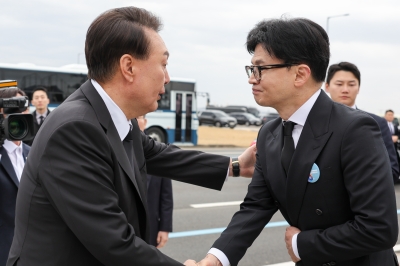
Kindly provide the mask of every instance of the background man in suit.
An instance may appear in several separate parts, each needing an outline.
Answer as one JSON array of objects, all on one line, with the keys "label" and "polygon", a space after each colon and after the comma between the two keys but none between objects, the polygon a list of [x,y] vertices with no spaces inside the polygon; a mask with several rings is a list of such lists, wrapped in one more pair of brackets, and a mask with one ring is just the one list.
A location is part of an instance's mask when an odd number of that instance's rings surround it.
[{"label": "background man in suit", "polygon": [[[361,75],[356,65],[348,62],[339,62],[341,63],[331,65],[328,70],[325,86],[326,92],[329,93],[333,101],[341,103],[349,107],[357,109],[356,104],[356,99],[359,92],[360,91]],[[378,124],[380,128],[383,140],[385,144],[389,157],[391,163],[393,180],[396,184],[399,180],[399,167],[397,150],[393,147],[392,135],[389,129],[388,124],[385,119],[374,114],[368,113]]]},{"label": "background man in suit", "polygon": [[[168,240],[169,232],[172,232],[173,204],[173,198],[172,183],[171,179],[164,178],[156,176],[147,175],[147,198],[150,229],[150,237],[149,244],[161,248],[165,245]],[[145,115],[137,117],[137,120],[140,130],[144,132],[147,124],[147,120]]]},{"label": "background man in suit", "polygon": [[[18,189],[23,168],[30,149],[30,147],[20,141],[10,141],[5,138],[4,143],[0,143],[0,266],[5,266],[6,264],[14,233],[15,207]],[[0,90],[0,99],[18,96],[25,96],[25,92],[18,88],[14,87]],[[1,112],[5,118],[7,114],[18,113],[30,113],[26,108],[21,109],[15,108],[2,108]]]},{"label": "background man in suit", "polygon": [[397,152],[398,148],[398,144],[399,136],[400,134],[398,129],[394,124],[393,122],[394,118],[394,111],[389,109],[385,113],[385,119],[389,128],[390,132],[392,136],[392,141]]},{"label": "background man in suit", "polygon": [[279,209],[290,225],[286,230],[285,241],[289,255],[298,265],[315,266],[319,265],[364,266],[371,265],[392,266],[396,263],[392,247],[396,243],[398,232],[396,204],[390,164],[378,125],[368,114],[334,102],[321,89],[329,62],[329,38],[321,26],[306,18],[265,20],[259,23],[249,33],[247,39],[247,50],[253,54],[250,66],[246,67],[255,100],[259,105],[274,107],[281,117],[267,123],[261,128],[257,140],[257,157],[255,171],[246,196],[240,208],[200,265],[236,265],[274,214]]},{"label": "background man in suit", "polygon": [[[148,265],[173,266],[182,264],[161,253],[156,247],[149,245],[149,229],[147,217],[146,168],[151,175],[166,176],[185,182],[220,190],[229,171],[231,176],[233,170],[230,157],[202,153],[197,151],[181,150],[175,146],[156,142],[141,132],[135,118],[157,109],[157,101],[165,91],[164,85],[170,80],[166,66],[168,62],[169,53],[158,31],[161,25],[159,19],[146,10],[133,7],[124,7],[109,10],[97,17],[89,27],[86,38],[85,51],[89,79],[65,101],[45,120],[36,137],[24,170],[17,196],[15,233],[7,265],[12,266],[72,265],[76,266],[113,265]],[[255,149],[249,148],[239,159],[241,176],[251,176],[255,162]]]},{"label": "background man in suit", "polygon": [[[32,113],[34,120],[34,134],[36,135],[42,124],[46,118],[50,113],[50,110],[48,109],[48,105],[50,102],[48,95],[47,89],[43,87],[38,87],[34,89],[32,96],[32,102],[31,100],[32,105],[36,108],[34,112]],[[32,145],[34,139],[31,140],[25,142],[29,145]]]}]

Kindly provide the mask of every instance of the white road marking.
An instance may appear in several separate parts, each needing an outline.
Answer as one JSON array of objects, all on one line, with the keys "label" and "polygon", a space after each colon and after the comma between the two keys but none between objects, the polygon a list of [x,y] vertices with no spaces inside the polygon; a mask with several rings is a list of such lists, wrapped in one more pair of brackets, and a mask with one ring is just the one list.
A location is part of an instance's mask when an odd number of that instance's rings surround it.
[{"label": "white road marking", "polygon": [[194,204],[189,205],[193,208],[205,208],[216,207],[231,206],[235,206],[239,205],[244,201],[231,201],[229,202],[221,202],[213,203],[195,204]]},{"label": "white road marking", "polygon": [[[265,266],[293,266],[296,264],[290,261],[289,262],[285,262],[276,264],[272,264],[264,265]],[[400,252],[400,244],[393,246],[394,253],[395,252]],[[398,259],[400,259],[400,257],[398,253],[397,256],[398,254]]]}]

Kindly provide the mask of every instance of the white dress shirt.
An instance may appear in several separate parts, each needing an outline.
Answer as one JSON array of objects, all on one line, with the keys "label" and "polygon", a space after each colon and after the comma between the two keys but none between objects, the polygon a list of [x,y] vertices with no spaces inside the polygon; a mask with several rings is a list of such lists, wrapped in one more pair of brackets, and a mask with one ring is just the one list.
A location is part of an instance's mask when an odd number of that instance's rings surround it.
[{"label": "white dress shirt", "polygon": [[[308,116],[312,108],[321,92],[321,90],[318,90],[297,110],[292,115],[287,121],[291,121],[297,124],[293,127],[292,136],[294,141],[295,149],[298,142],[302,131]],[[215,248],[211,248],[208,253],[212,254],[218,258],[223,266],[230,266],[230,262],[224,253],[218,249]],[[300,259],[297,247],[297,238],[298,234],[295,234],[292,239],[292,248],[296,256]]]},{"label": "white dress shirt", "polygon": [[392,122],[388,122],[388,126],[392,135],[394,135],[395,130],[394,132],[394,126]]},{"label": "white dress shirt", "polygon": [[38,113],[38,111],[36,111],[36,118],[39,125],[40,125],[41,120],[40,117],[43,117],[43,122],[47,116],[47,110],[42,114]]},{"label": "white dress shirt", "polygon": [[21,141],[19,146],[17,145],[13,142],[6,139],[4,142],[3,146],[7,152],[8,155],[13,166],[15,172],[19,182],[21,179],[22,172],[25,164],[25,161],[23,157],[22,143]]},{"label": "white dress shirt", "polygon": [[95,80],[91,79],[91,82],[94,87],[97,91],[104,102],[110,114],[114,124],[120,137],[121,141],[123,141],[126,136],[131,128],[131,121],[127,119],[127,118],[123,112],[120,108],[109,96],[100,85]]}]

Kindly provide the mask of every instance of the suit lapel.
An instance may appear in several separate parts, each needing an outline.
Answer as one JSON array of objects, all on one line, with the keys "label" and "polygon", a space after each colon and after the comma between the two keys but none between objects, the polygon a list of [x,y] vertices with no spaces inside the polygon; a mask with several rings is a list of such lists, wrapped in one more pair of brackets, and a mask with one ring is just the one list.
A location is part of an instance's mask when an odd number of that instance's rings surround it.
[{"label": "suit lapel", "polygon": [[[141,132],[137,123],[137,122],[136,118],[131,121],[132,123],[132,135],[134,151],[133,156],[134,166],[133,166],[135,173],[142,198],[145,201],[147,201],[147,175],[143,174],[142,176],[140,169],[145,162],[144,155],[143,147],[141,141]],[[145,205],[145,209],[147,210],[147,204],[143,204]]]},{"label": "suit lapel", "polygon": [[126,153],[115,126],[108,111],[108,110],[101,97],[91,83],[90,79],[80,87],[83,93],[89,101],[93,108],[101,125],[102,125],[106,132],[107,137],[116,155],[118,161],[123,170],[127,174],[134,185],[143,203],[144,203],[134,172],[130,164]]},{"label": "suit lapel", "polygon": [[308,179],[312,166],[315,162],[318,156],[329,139],[332,133],[332,129],[329,128],[329,123],[331,111],[333,103],[325,93],[322,90],[307,118],[290,165],[288,175],[286,195],[287,200],[290,204],[287,205],[288,212],[292,225],[296,226],[298,223],[298,219],[301,208],[304,195],[308,185]]},{"label": "suit lapel", "polygon": [[10,159],[5,148],[1,148],[1,163],[5,170],[8,174],[11,179],[16,186],[19,187],[19,181],[17,177],[14,169]]}]

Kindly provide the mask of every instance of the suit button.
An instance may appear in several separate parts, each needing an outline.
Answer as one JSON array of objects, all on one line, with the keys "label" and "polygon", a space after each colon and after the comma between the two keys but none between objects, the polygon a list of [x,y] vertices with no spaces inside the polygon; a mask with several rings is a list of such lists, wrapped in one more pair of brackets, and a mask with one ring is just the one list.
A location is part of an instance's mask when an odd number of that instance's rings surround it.
[{"label": "suit button", "polygon": [[275,203],[275,206],[279,207],[279,202],[277,201],[273,202]]},{"label": "suit button", "polygon": [[323,212],[321,211],[323,210],[317,209],[316,210],[316,214],[318,215],[322,215]]},{"label": "suit button", "polygon": [[330,262],[330,265],[335,266],[336,264],[336,262]]}]

